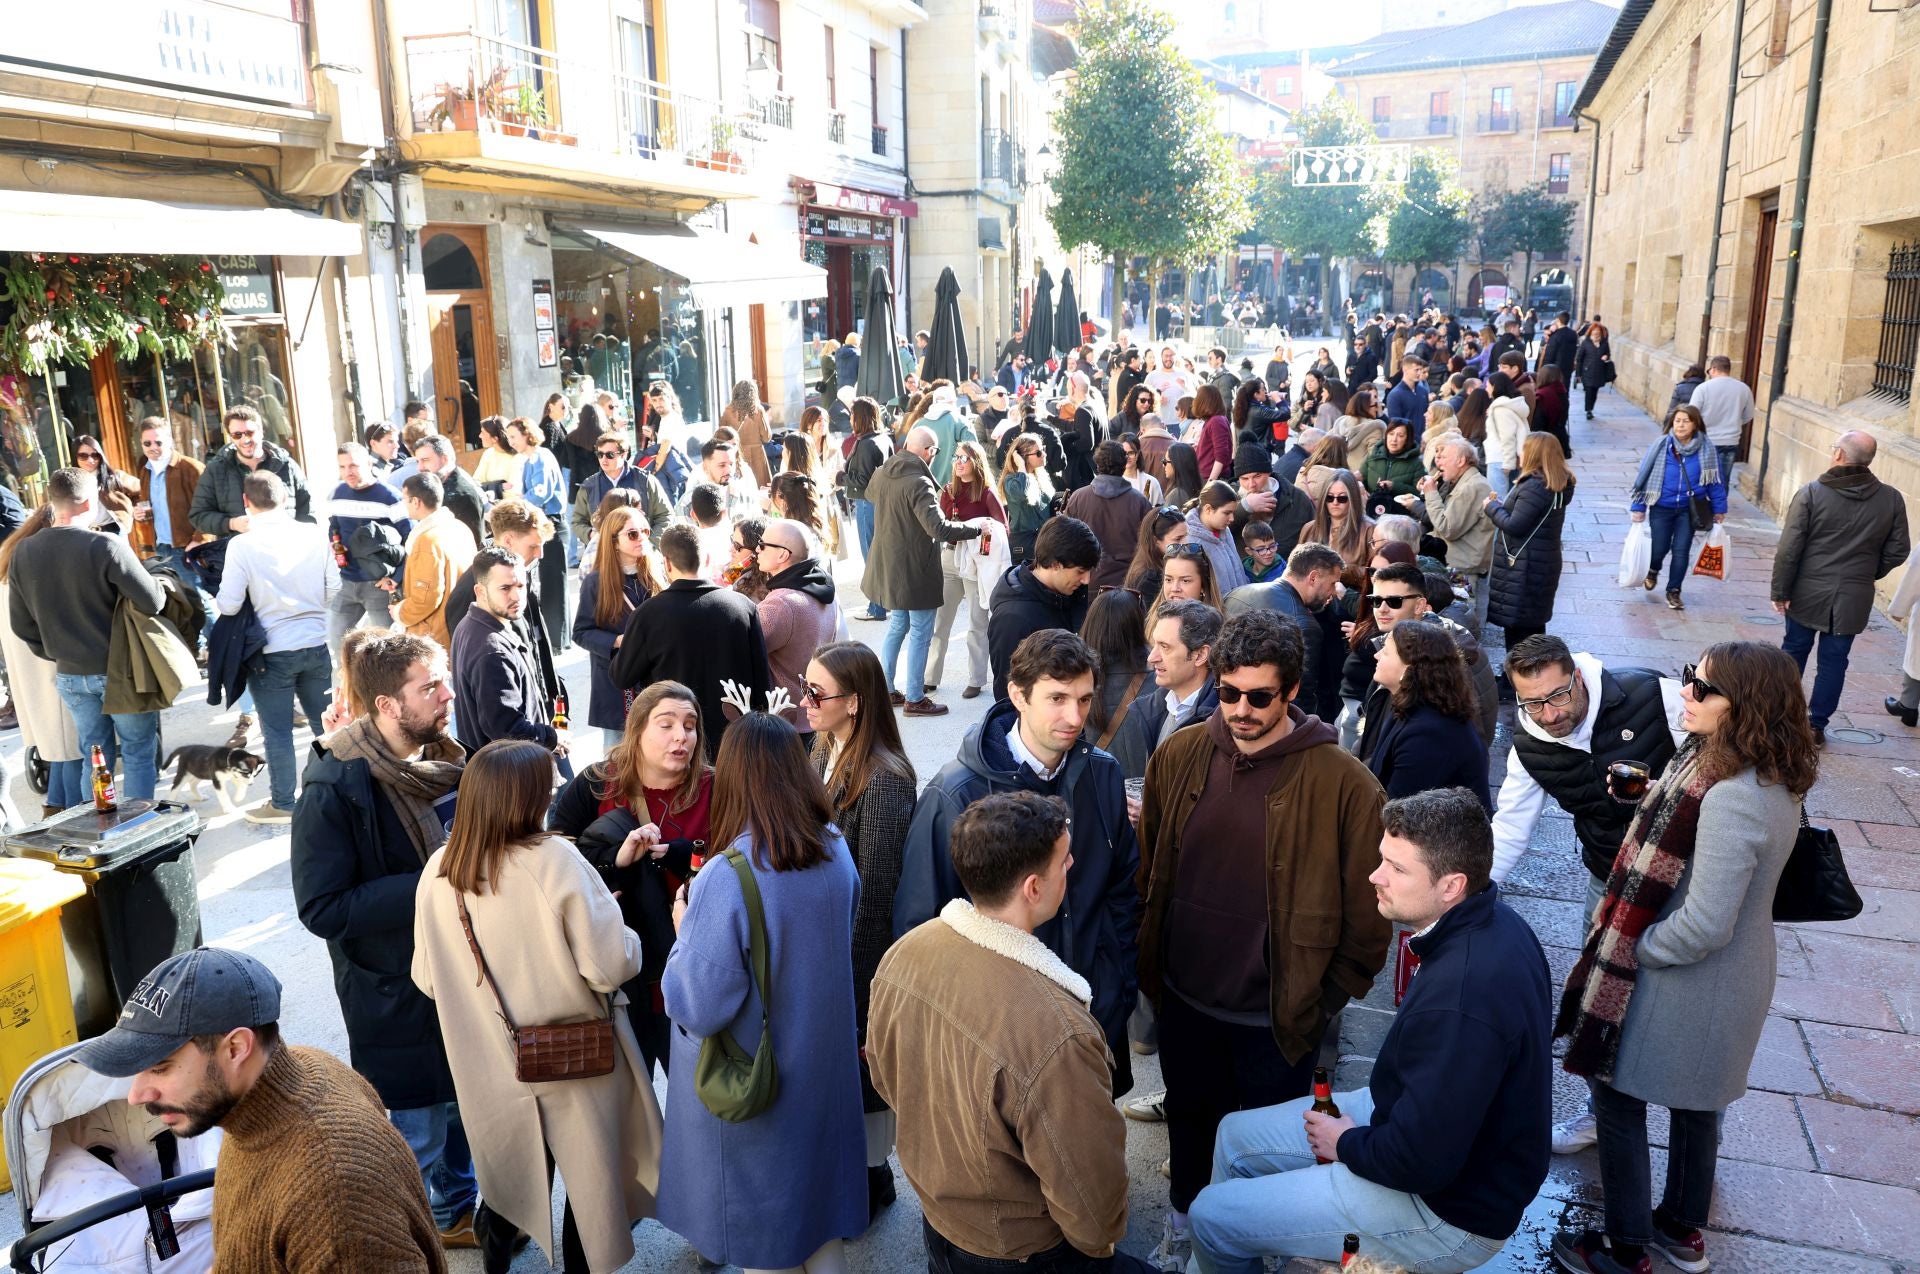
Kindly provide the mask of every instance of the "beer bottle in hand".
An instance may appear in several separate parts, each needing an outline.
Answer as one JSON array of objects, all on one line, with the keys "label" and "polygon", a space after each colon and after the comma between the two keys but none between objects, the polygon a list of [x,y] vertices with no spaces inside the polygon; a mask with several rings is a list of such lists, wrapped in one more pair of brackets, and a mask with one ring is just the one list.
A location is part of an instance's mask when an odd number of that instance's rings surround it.
[{"label": "beer bottle in hand", "polygon": [[[1313,1100],[1311,1110],[1333,1119],[1341,1118],[1341,1112],[1332,1099],[1330,1077],[1325,1067],[1315,1067],[1313,1075]],[[1333,1160],[1315,1155],[1318,1163],[1331,1163]]]},{"label": "beer bottle in hand", "polygon": [[1340,1267],[1345,1270],[1355,1259],[1359,1250],[1359,1235],[1352,1233],[1347,1233],[1344,1238]]},{"label": "beer bottle in hand", "polygon": [[569,725],[569,705],[566,691],[563,686],[558,692],[553,703],[551,722],[555,729],[567,729]]},{"label": "beer bottle in hand", "polygon": [[117,809],[117,799],[112,769],[106,763],[102,747],[94,744],[91,749],[92,779],[92,791],[94,807],[98,812],[110,812]]}]

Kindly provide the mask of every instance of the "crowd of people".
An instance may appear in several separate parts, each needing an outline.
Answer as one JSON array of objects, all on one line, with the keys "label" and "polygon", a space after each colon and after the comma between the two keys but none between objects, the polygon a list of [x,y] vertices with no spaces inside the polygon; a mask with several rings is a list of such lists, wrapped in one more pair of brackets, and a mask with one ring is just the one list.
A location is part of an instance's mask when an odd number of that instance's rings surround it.
[{"label": "crowd of people", "polygon": [[[271,793],[248,818],[289,825],[298,918],[330,951],[349,1061],[280,1038],[280,983],[249,956],[207,949],[162,964],[85,1058],[180,1133],[229,1132],[215,1227],[221,1269],[441,1270],[443,1247],[478,1247],[494,1272],[529,1238],[567,1270],[617,1270],[634,1256],[633,1225],[654,1216],[711,1265],[830,1274],[894,1196],[894,1157],[921,1201],[928,1269],[1258,1271],[1267,1257],[1340,1258],[1346,1235],[1384,1269],[1472,1270],[1516,1233],[1554,1154],[1599,1144],[1605,1225],[1556,1238],[1554,1258],[1577,1274],[1702,1269],[1721,1112],[1741,1094],[1773,989],[1772,899],[1873,584],[1909,555],[1900,495],[1871,476],[1872,439],[1850,433],[1790,510],[1772,585],[1786,643],[1716,642],[1676,676],[1583,653],[1552,632],[1572,474],[1565,389],[1606,330],[1556,317],[1529,372],[1522,331],[1457,334],[1438,312],[1358,326],[1342,379],[1326,349],[1303,371],[1284,345],[1261,375],[1128,342],[1035,368],[1013,352],[988,380],[927,383],[900,410],[855,396],[842,435],[824,406],[778,433],[745,382],[707,439],[607,402],[481,425],[491,448],[469,475],[423,414],[339,448],[340,486],[323,502],[243,408],[203,474],[179,468],[158,433],[133,516],[155,549],[143,566],[95,471],[54,473],[48,506],[0,548],[17,699],[20,649],[45,664],[79,745],[116,744],[129,797],[152,796],[158,710],[120,713],[106,654],[130,616],[173,615],[124,639],[164,647],[207,617],[207,676],[261,721]],[[1676,406],[1628,493],[1664,556],[1686,559],[1698,500],[1726,512],[1713,395]],[[1557,988],[1532,929],[1502,898],[1550,797],[1572,816],[1589,887],[1581,959]],[[1336,1092],[1322,1072],[1343,1006],[1370,993],[1401,930],[1418,969],[1365,1085]],[[1152,1253],[1121,1252],[1128,1214],[1125,1119],[1165,1123],[1169,1212]],[[950,673],[990,705],[934,774],[915,773],[901,722],[951,710],[935,693]],[[1646,1106],[1673,1111],[1665,1195],[1652,1202]],[[1590,1108],[1553,1124],[1554,1066],[1587,1081]],[[571,642],[587,652],[587,699],[571,699],[554,659]],[[866,608],[844,610],[834,564],[858,556]],[[1503,774],[1488,765],[1503,698],[1516,722]],[[1135,1093],[1132,1058],[1157,1052],[1165,1091]],[[605,758],[575,767],[580,728],[601,731]],[[49,810],[85,801],[77,773],[48,791]],[[292,748],[297,712],[317,735],[303,765]],[[1800,671],[1818,641],[1811,705]]]}]

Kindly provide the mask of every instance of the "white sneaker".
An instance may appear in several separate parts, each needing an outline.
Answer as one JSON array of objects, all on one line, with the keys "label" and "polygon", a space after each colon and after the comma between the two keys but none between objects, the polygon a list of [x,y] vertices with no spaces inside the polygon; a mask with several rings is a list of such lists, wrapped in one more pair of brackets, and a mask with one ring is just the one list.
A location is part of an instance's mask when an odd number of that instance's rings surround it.
[{"label": "white sneaker", "polygon": [[1555,1154],[1572,1154],[1597,1144],[1597,1124],[1594,1114],[1589,1110],[1585,1110],[1569,1120],[1556,1124],[1552,1131],[1552,1149]]},{"label": "white sneaker", "polygon": [[1131,1120],[1153,1123],[1165,1121],[1164,1105],[1166,1096],[1165,1090],[1161,1090],[1141,1097],[1127,1103],[1123,1109],[1124,1116]]},{"label": "white sneaker", "polygon": [[1190,1230],[1186,1228],[1176,1228],[1170,1216],[1163,1220],[1163,1236],[1160,1243],[1147,1260],[1155,1269],[1171,1274],[1179,1274],[1187,1269],[1192,1250]]}]

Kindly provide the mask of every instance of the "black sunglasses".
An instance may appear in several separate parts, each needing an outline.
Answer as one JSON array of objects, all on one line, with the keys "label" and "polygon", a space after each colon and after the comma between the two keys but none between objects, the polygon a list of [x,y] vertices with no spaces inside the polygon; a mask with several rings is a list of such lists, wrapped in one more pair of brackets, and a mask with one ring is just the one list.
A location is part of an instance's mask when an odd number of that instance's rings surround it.
[{"label": "black sunglasses", "polygon": [[1263,689],[1245,691],[1223,682],[1217,685],[1217,692],[1220,703],[1230,705],[1237,704],[1244,698],[1255,710],[1265,710],[1285,695],[1282,691]]},{"label": "black sunglasses", "polygon": [[1124,592],[1133,596],[1136,601],[1144,602],[1142,591],[1126,586],[1109,584],[1100,586],[1098,592],[1102,595],[1113,592]]},{"label": "black sunglasses", "polygon": [[804,688],[803,700],[821,704],[853,696],[855,692],[843,692],[839,694],[826,694],[817,687],[808,683]]},{"label": "black sunglasses", "polygon": [[1699,664],[1689,663],[1683,667],[1681,681],[1683,688],[1689,687],[1693,689],[1697,701],[1711,695],[1725,696],[1725,692],[1697,675]]},{"label": "black sunglasses", "polygon": [[1370,608],[1376,608],[1384,606],[1390,610],[1397,611],[1410,602],[1416,600],[1416,595],[1390,595],[1370,594],[1364,599]]},{"label": "black sunglasses", "polygon": [[1164,551],[1166,557],[1189,557],[1199,559],[1203,559],[1208,555],[1203,545],[1183,543],[1168,546]]},{"label": "black sunglasses", "polygon": [[595,454],[601,459],[623,459],[626,453],[624,451],[610,450],[598,451]]}]

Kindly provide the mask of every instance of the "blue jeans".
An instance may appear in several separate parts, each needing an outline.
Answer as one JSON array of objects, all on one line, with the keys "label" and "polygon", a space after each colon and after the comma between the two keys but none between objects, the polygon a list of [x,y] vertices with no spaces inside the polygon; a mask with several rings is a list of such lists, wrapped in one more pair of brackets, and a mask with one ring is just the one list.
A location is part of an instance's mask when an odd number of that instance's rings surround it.
[{"label": "blue jeans", "polygon": [[[902,692],[909,703],[925,698],[925,676],[937,609],[930,608],[923,610],[894,610],[886,614],[888,622],[881,655],[890,692],[904,685]],[[903,641],[907,644],[907,666],[904,684],[895,680],[895,669]]]},{"label": "blue jeans", "polygon": [[[1230,1114],[1221,1122],[1216,1139],[1212,1181],[1193,1202],[1189,1216],[1194,1249],[1189,1274],[1258,1274],[1266,1256],[1300,1256],[1338,1262],[1345,1234],[1359,1234],[1362,1252],[1383,1264],[1427,1272],[1467,1271],[1486,1263],[1504,1247],[1504,1241],[1474,1235],[1440,1219],[1417,1195],[1386,1188],[1360,1177],[1343,1164],[1317,1165],[1302,1120],[1313,1100],[1310,1096],[1269,1107]],[[1366,1089],[1334,1095],[1341,1112],[1361,1124],[1371,1123],[1372,1099]]]},{"label": "blue jeans", "polygon": [[292,738],[295,699],[316,729],[329,706],[332,666],[326,646],[265,654],[248,679],[256,694],[270,781],[271,803],[277,809],[293,811],[299,769]]},{"label": "blue jeans", "polygon": [[399,1131],[414,1154],[427,1189],[436,1225],[444,1231],[462,1214],[474,1209],[478,1193],[470,1149],[456,1104],[447,1104],[388,1111],[390,1122]]},{"label": "blue jeans", "polygon": [[1733,470],[1736,462],[1737,446],[1721,446],[1715,445],[1721,479],[1731,493],[1733,487]]},{"label": "blue jeans", "polygon": [[[852,502],[858,540],[863,562],[870,560],[870,553],[875,531],[875,510],[872,501],[857,499]],[[884,618],[888,612],[869,599],[868,614],[875,618]]]},{"label": "blue jeans", "polygon": [[1691,546],[1694,530],[1687,507],[1673,508],[1656,504],[1649,507],[1647,511],[1651,534],[1650,573],[1657,574],[1671,550],[1672,558],[1668,573],[1667,590],[1676,593],[1681,591],[1687,573],[1692,563]]},{"label": "blue jeans", "polygon": [[61,809],[70,808],[90,800],[87,777],[87,761],[83,759],[48,763],[49,774],[47,791],[44,800],[46,805]]},{"label": "blue jeans", "polygon": [[1785,617],[1786,630],[1781,647],[1793,657],[1803,674],[1817,637],[1818,641],[1817,671],[1809,704],[1809,724],[1818,729],[1824,729],[1837,707],[1843,687],[1854,636],[1820,632],[1797,622],[1789,612]]},{"label": "blue jeans", "polygon": [[106,748],[117,734],[123,765],[122,795],[128,799],[149,800],[154,796],[157,776],[158,712],[107,715],[102,708],[108,680],[105,674],[83,675],[56,673],[56,688],[73,718],[84,759],[89,756],[92,745]]}]

